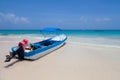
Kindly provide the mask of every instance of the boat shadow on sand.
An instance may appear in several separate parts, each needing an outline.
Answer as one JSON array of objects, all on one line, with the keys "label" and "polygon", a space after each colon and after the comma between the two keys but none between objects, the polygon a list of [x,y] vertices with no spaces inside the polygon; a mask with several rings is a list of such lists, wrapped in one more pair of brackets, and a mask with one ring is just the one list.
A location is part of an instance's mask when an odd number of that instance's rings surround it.
[{"label": "boat shadow on sand", "polygon": [[[39,58],[34,60],[28,59],[20,60],[16,57],[13,59],[18,59],[14,61],[9,64],[8,63],[5,67],[4,65],[4,68],[8,68],[11,67],[17,63],[25,61],[29,61],[32,62],[37,60],[47,55],[49,54],[47,54],[45,55],[44,55],[40,57]],[[56,50],[64,46],[65,45],[67,44],[65,42],[63,45],[56,49],[50,52],[51,53]]]}]

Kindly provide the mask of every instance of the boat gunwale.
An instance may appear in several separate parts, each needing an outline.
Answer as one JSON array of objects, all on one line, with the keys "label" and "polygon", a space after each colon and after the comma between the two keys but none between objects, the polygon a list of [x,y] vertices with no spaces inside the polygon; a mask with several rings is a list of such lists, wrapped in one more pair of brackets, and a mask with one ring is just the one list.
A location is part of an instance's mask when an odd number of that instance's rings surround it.
[{"label": "boat gunwale", "polygon": [[[61,41],[55,41],[56,42],[52,44],[44,47],[33,50],[29,52],[24,52],[24,57],[29,57],[33,56],[37,54],[41,54],[43,52],[53,48],[54,47],[55,47],[65,42],[67,38],[65,35],[65,38]],[[51,39],[53,38],[50,38],[48,39],[34,43],[34,44],[41,43],[46,41],[50,41],[48,40],[54,41],[52,40]],[[12,49],[13,52],[15,47],[10,48]],[[16,45],[16,47],[17,47],[17,46]]]}]

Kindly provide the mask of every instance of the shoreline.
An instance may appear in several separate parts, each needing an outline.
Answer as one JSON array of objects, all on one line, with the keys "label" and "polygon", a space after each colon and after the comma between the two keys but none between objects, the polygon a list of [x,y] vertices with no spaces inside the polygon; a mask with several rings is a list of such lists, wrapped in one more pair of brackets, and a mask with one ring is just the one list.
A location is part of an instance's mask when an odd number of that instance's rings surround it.
[{"label": "shoreline", "polygon": [[89,46],[100,47],[113,48],[120,48],[120,46],[115,45],[111,45],[101,44],[93,43],[89,43],[81,42],[83,43],[77,42],[74,41],[74,42],[69,41],[69,43],[73,43],[83,45]]},{"label": "shoreline", "polygon": [[[109,43],[106,43],[102,41],[107,41],[107,40],[108,39],[104,40],[99,41],[101,40],[98,41],[93,39],[93,40],[92,42],[91,38],[82,38],[81,36],[79,40],[78,36],[68,36],[68,41],[71,42],[81,44],[89,45],[98,46],[102,46],[100,47],[104,46],[102,47],[107,47],[120,48],[120,44],[119,41],[117,45],[117,43],[113,44],[108,44],[111,42],[109,41],[108,40]],[[34,42],[39,41],[44,39],[44,37],[42,36],[38,37],[38,35],[32,36],[31,38],[31,36],[27,34],[28,35],[21,36],[23,35],[17,36],[18,35],[14,36],[16,35],[11,36],[11,34],[8,38],[8,36],[4,36],[0,37],[2,42],[11,42],[13,39],[15,42],[16,43],[25,38],[27,38],[27,39],[31,41],[29,42]],[[111,43],[113,43],[112,41]],[[15,41],[16,40],[18,41]]]}]

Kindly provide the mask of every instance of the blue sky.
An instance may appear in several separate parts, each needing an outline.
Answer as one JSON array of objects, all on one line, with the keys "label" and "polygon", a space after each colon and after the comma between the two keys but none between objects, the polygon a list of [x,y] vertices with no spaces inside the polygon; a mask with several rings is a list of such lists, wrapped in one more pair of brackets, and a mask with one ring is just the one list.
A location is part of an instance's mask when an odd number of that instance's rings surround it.
[{"label": "blue sky", "polygon": [[56,27],[64,29],[120,29],[120,0],[0,0],[0,29],[40,29],[44,27]]}]

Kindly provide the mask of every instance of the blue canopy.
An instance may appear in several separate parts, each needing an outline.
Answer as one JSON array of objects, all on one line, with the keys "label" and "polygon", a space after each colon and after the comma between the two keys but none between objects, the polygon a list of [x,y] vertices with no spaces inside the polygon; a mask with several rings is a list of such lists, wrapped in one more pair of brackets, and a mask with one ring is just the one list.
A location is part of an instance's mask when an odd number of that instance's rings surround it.
[{"label": "blue canopy", "polygon": [[58,31],[62,30],[58,28],[54,28],[46,27],[48,28],[43,28],[42,31],[51,31],[49,32]]}]

